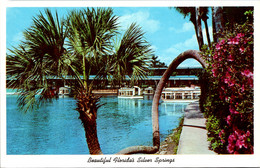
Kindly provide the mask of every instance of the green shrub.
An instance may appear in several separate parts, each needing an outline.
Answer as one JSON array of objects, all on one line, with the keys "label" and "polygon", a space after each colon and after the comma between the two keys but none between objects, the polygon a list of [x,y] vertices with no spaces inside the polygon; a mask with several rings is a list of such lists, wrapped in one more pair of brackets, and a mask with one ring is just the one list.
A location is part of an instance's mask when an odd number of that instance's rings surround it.
[{"label": "green shrub", "polygon": [[242,25],[235,25],[235,28],[231,31],[222,32],[222,39],[220,39],[218,43],[213,44],[213,49],[204,53],[204,57],[208,60],[209,65],[205,73],[202,78],[206,83],[205,87],[202,91],[205,96],[201,98],[202,108],[204,113],[207,118],[208,139],[211,143],[211,148],[218,153],[230,153],[237,154],[241,153],[246,154],[253,153],[253,93],[253,41],[253,33],[254,31],[252,23],[247,22]]}]

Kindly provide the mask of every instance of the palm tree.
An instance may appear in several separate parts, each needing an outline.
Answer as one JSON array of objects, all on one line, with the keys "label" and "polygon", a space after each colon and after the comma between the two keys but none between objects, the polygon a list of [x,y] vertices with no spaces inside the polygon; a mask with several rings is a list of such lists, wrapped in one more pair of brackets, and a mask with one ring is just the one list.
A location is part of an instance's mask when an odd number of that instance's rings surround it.
[{"label": "palm tree", "polygon": [[206,32],[207,40],[209,47],[211,46],[211,42],[209,34],[208,25],[207,21],[209,17],[208,16],[209,11],[209,7],[200,7],[200,14],[201,18],[203,21],[205,26]]},{"label": "palm tree", "polygon": [[[19,98],[21,107],[26,111],[33,108],[33,105],[39,103],[40,101],[50,97],[50,91],[51,85],[48,81],[48,77],[56,76],[63,77],[66,72],[67,67],[65,63],[68,58],[66,56],[66,51],[64,47],[64,44],[67,33],[67,29],[65,27],[63,19],[59,19],[57,12],[56,11],[55,18],[50,11],[51,10],[45,9],[46,18],[41,12],[37,18],[33,17],[33,26],[32,26],[24,32],[24,37],[25,39],[19,47],[12,50],[9,50],[11,54],[7,54],[6,63],[7,75],[11,77],[16,80],[11,80],[7,85],[8,87],[15,88],[19,88],[21,92]],[[36,98],[37,93],[39,95]]]},{"label": "palm tree", "polygon": [[220,37],[220,35],[218,33],[223,31],[224,30],[224,26],[223,11],[223,7],[212,7],[212,14],[213,30],[213,34],[214,42],[217,42]]},{"label": "palm tree", "polygon": [[117,17],[113,15],[112,9],[105,9],[101,8],[95,9],[94,8],[90,9],[89,8],[78,11],[73,11],[69,14],[68,19],[67,25],[69,28],[69,41],[68,43],[69,47],[69,51],[77,56],[78,60],[82,60],[81,69],[80,67],[81,72],[78,72],[76,68],[72,67],[76,74],[83,74],[83,82],[79,77],[78,80],[81,86],[77,96],[77,110],[80,114],[80,118],[83,124],[88,145],[90,154],[102,154],[102,152],[98,141],[96,123],[97,111],[100,106],[99,102],[99,98],[94,96],[92,93],[92,83],[89,84],[89,77],[92,71],[95,67],[99,67],[100,69],[99,73],[105,70],[107,66],[103,58],[107,56],[112,51],[111,42],[112,37],[116,34],[117,24]]},{"label": "palm tree", "polygon": [[204,45],[202,30],[201,21],[201,12],[200,7],[196,7],[195,11],[196,15],[196,21],[198,34],[197,32],[198,36],[199,46],[200,51],[201,50],[203,45]]},{"label": "palm tree", "polygon": [[[133,81],[140,78],[144,78],[147,65],[148,67],[149,56],[151,52],[150,46],[143,38],[144,34],[139,26],[132,24],[126,32],[121,40],[120,47],[115,50],[114,49],[111,41],[117,33],[117,17],[113,15],[112,9],[94,8],[77,11],[73,11],[69,14],[65,25],[65,19],[59,19],[57,12],[54,17],[48,8],[45,10],[46,18],[42,13],[33,19],[33,25],[24,32],[25,39],[19,47],[13,48],[7,56],[7,75],[14,79],[9,82],[7,86],[13,88],[19,88],[21,92],[19,96],[19,101],[21,106],[26,111],[40,104],[42,100],[51,98],[49,93],[51,86],[48,80],[49,77],[59,77],[63,78],[68,74],[73,75],[76,82],[72,83],[77,90],[76,98],[77,100],[77,111],[78,111],[85,130],[85,134],[90,154],[102,154],[97,135],[97,129],[96,121],[98,108],[101,106],[99,98],[92,94],[92,85],[94,84],[89,82],[89,76],[93,69],[98,70],[97,75],[110,73],[114,77],[117,75],[130,75]],[[68,39],[67,48],[64,48],[66,38]],[[118,67],[124,71],[117,72]],[[83,75],[83,80],[80,76]]]}]

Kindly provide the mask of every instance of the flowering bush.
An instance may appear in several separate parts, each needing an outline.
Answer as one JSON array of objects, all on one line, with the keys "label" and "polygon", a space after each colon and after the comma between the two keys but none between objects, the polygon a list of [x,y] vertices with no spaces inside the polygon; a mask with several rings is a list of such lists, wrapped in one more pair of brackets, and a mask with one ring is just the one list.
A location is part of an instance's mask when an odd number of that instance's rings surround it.
[{"label": "flowering bush", "polygon": [[223,32],[222,37],[218,43],[214,44],[210,52],[205,53],[205,55],[208,59],[209,66],[207,70],[208,74],[207,81],[207,93],[204,102],[204,111],[207,118],[208,116],[207,128],[209,132],[209,139],[212,149],[219,153],[226,153],[237,154],[241,153],[245,154],[253,153],[253,81],[254,77],[253,72],[253,25],[248,22],[242,25],[236,25],[234,30],[231,32]]}]

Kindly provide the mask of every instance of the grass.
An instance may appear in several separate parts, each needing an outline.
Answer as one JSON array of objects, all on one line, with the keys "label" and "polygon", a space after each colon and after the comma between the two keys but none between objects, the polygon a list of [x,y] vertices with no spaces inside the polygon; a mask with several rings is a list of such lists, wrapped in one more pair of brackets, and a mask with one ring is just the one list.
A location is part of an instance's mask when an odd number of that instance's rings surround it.
[{"label": "grass", "polygon": [[159,154],[177,154],[177,153],[179,142],[180,137],[182,130],[184,118],[183,116],[180,120],[179,125],[177,128],[173,129],[172,133],[168,135],[168,136],[161,144],[160,150],[156,153]]}]

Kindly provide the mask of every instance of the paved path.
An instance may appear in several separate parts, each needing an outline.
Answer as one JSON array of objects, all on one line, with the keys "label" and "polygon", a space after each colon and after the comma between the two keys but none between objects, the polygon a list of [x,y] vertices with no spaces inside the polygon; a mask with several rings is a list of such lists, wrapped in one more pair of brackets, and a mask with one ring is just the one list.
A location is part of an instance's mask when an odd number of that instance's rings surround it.
[{"label": "paved path", "polygon": [[201,112],[199,108],[199,102],[195,102],[188,105],[185,110],[184,123],[181,134],[180,138],[179,143],[177,154],[217,154],[209,149],[209,143],[207,140],[207,132],[205,124],[206,120]]}]

